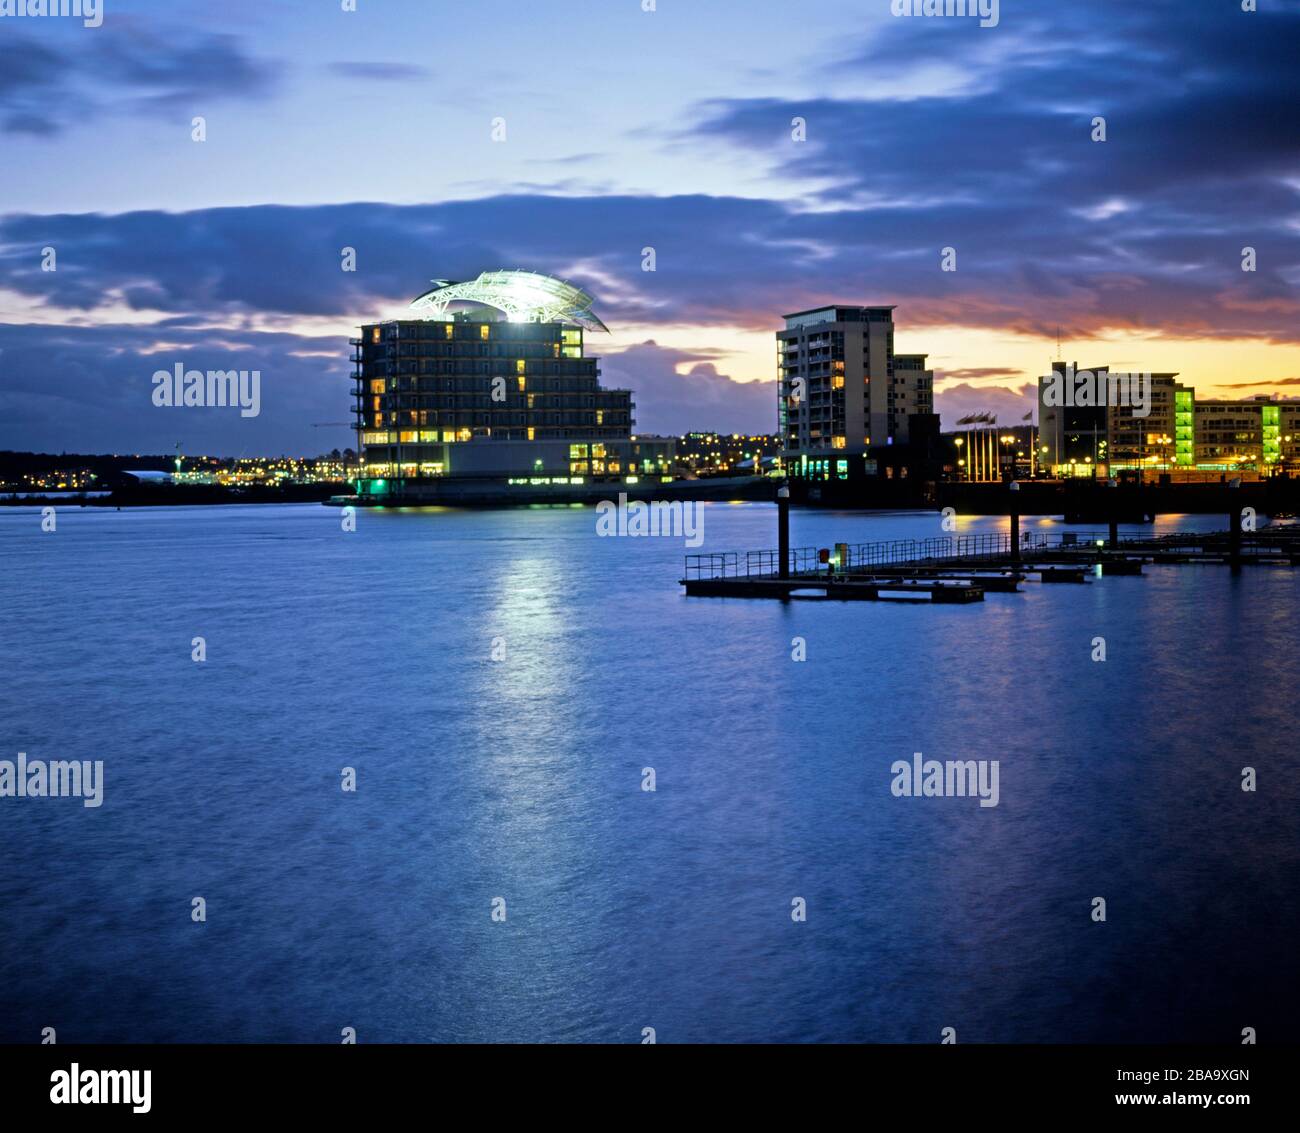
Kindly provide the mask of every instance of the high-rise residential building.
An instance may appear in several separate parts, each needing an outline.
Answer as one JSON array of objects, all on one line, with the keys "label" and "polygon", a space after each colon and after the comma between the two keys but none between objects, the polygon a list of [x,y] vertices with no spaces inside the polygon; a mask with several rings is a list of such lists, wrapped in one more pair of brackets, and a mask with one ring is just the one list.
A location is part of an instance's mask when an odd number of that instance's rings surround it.
[{"label": "high-rise residential building", "polygon": [[894,355],[893,306],[850,306],[834,305],[785,315],[785,328],[776,332],[778,355],[778,427],[786,459],[846,467],[850,454],[864,455],[871,447],[908,441],[910,415],[933,413],[933,372],[925,368],[926,355]]},{"label": "high-rise residential building", "polygon": [[631,391],[601,388],[597,359],[584,355],[584,334],[607,329],[591,311],[591,297],[562,281],[530,272],[488,272],[465,284],[442,280],[412,303],[413,317],[363,325],[353,345],[355,417],[361,456],[360,494],[418,496],[421,483],[470,478],[572,483],[671,474],[672,440],[632,437],[633,404]]}]

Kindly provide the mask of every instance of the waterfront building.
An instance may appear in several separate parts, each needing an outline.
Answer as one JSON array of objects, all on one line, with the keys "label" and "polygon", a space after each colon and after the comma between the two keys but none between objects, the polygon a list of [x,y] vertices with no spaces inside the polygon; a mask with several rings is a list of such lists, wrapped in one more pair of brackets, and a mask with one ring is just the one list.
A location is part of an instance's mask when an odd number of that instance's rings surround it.
[{"label": "waterfront building", "polygon": [[1270,395],[1260,395],[1246,400],[1207,400],[1193,402],[1196,461],[1203,465],[1226,465],[1252,463],[1295,467],[1300,460],[1300,399],[1279,399]]},{"label": "waterfront building", "polygon": [[573,484],[670,476],[673,462],[672,439],[634,437],[632,392],[600,386],[598,360],[585,354],[585,334],[607,330],[592,310],[592,297],[561,280],[528,271],[487,272],[466,283],[441,280],[412,303],[412,317],[363,325],[353,347],[354,408],[361,461],[357,490],[363,496],[421,497],[423,488],[436,488],[454,480]]},{"label": "waterfront building", "polygon": [[913,419],[933,414],[933,372],[926,368],[926,354],[894,354],[893,306],[853,306],[833,305],[784,315],[785,327],[776,332],[778,356],[778,427],[785,463],[793,477],[817,479],[854,479],[877,472],[871,449],[909,442]]},{"label": "waterfront building", "polygon": [[[1177,381],[1178,373],[1149,374],[1147,414],[1134,404],[1072,405],[1048,404],[1049,375],[1038,378],[1040,466],[1052,476],[1112,475],[1142,470],[1188,475],[1248,472],[1265,475],[1300,464],[1300,400],[1261,395],[1247,399],[1197,399],[1193,386]],[[1082,372],[1076,364],[1052,363],[1056,375]],[[1110,375],[1109,366],[1083,368],[1097,375]]]}]

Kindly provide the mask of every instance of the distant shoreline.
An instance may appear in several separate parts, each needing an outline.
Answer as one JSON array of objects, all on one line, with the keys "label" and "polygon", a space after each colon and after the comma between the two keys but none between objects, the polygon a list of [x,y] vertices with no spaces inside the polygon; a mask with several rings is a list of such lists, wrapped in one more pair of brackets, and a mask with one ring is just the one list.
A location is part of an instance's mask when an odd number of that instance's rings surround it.
[{"label": "distant shoreline", "polygon": [[343,483],[320,483],[269,487],[252,486],[233,488],[216,485],[149,485],[109,491],[68,492],[47,492],[32,491],[0,494],[0,506],[20,507],[67,506],[108,508],[248,504],[301,503],[323,503],[331,497],[349,491],[350,485]]}]

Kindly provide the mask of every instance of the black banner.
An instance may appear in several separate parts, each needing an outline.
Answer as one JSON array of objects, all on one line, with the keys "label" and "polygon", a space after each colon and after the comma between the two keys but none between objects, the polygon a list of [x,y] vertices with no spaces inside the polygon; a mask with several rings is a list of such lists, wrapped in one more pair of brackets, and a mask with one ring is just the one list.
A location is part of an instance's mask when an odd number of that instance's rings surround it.
[{"label": "black banner", "polygon": [[6,1117],[165,1120],[279,1117],[340,1119],[412,1112],[448,1112],[447,1105],[509,1109],[522,1103],[539,1113],[612,1112],[690,1098],[744,1111],[756,1105],[769,1114],[802,1106],[810,1118],[829,1102],[852,1105],[864,1114],[904,1111],[914,1118],[992,1116],[1091,1116],[1133,1110],[1156,1118],[1205,1112],[1222,1121],[1239,1120],[1238,1112],[1284,1116],[1294,1110],[1295,1047],[1241,1046],[888,1046],[679,1048],[677,1052],[624,1051],[592,1046],[202,1046],[0,1046],[0,1079]]}]

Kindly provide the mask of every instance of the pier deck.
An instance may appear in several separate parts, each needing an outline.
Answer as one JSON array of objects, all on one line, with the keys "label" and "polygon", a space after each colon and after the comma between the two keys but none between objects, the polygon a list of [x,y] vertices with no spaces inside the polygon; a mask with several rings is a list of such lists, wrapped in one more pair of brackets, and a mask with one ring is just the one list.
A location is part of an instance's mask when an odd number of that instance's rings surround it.
[{"label": "pier deck", "polygon": [[806,547],[789,550],[783,575],[778,551],[702,553],[687,556],[682,584],[688,596],[792,599],[807,597],[843,600],[911,600],[958,604],[984,600],[985,592],[1015,593],[1023,581],[1036,577],[1042,583],[1086,583],[1091,576],[1142,576],[1144,564],[1300,565],[1300,527],[1278,526],[1247,534],[1224,532],[1111,540],[1103,533],[1069,533],[1050,537],[1028,532],[1014,544],[1010,533],[939,537],[928,539],[838,545],[834,569],[820,562],[818,549]]}]

